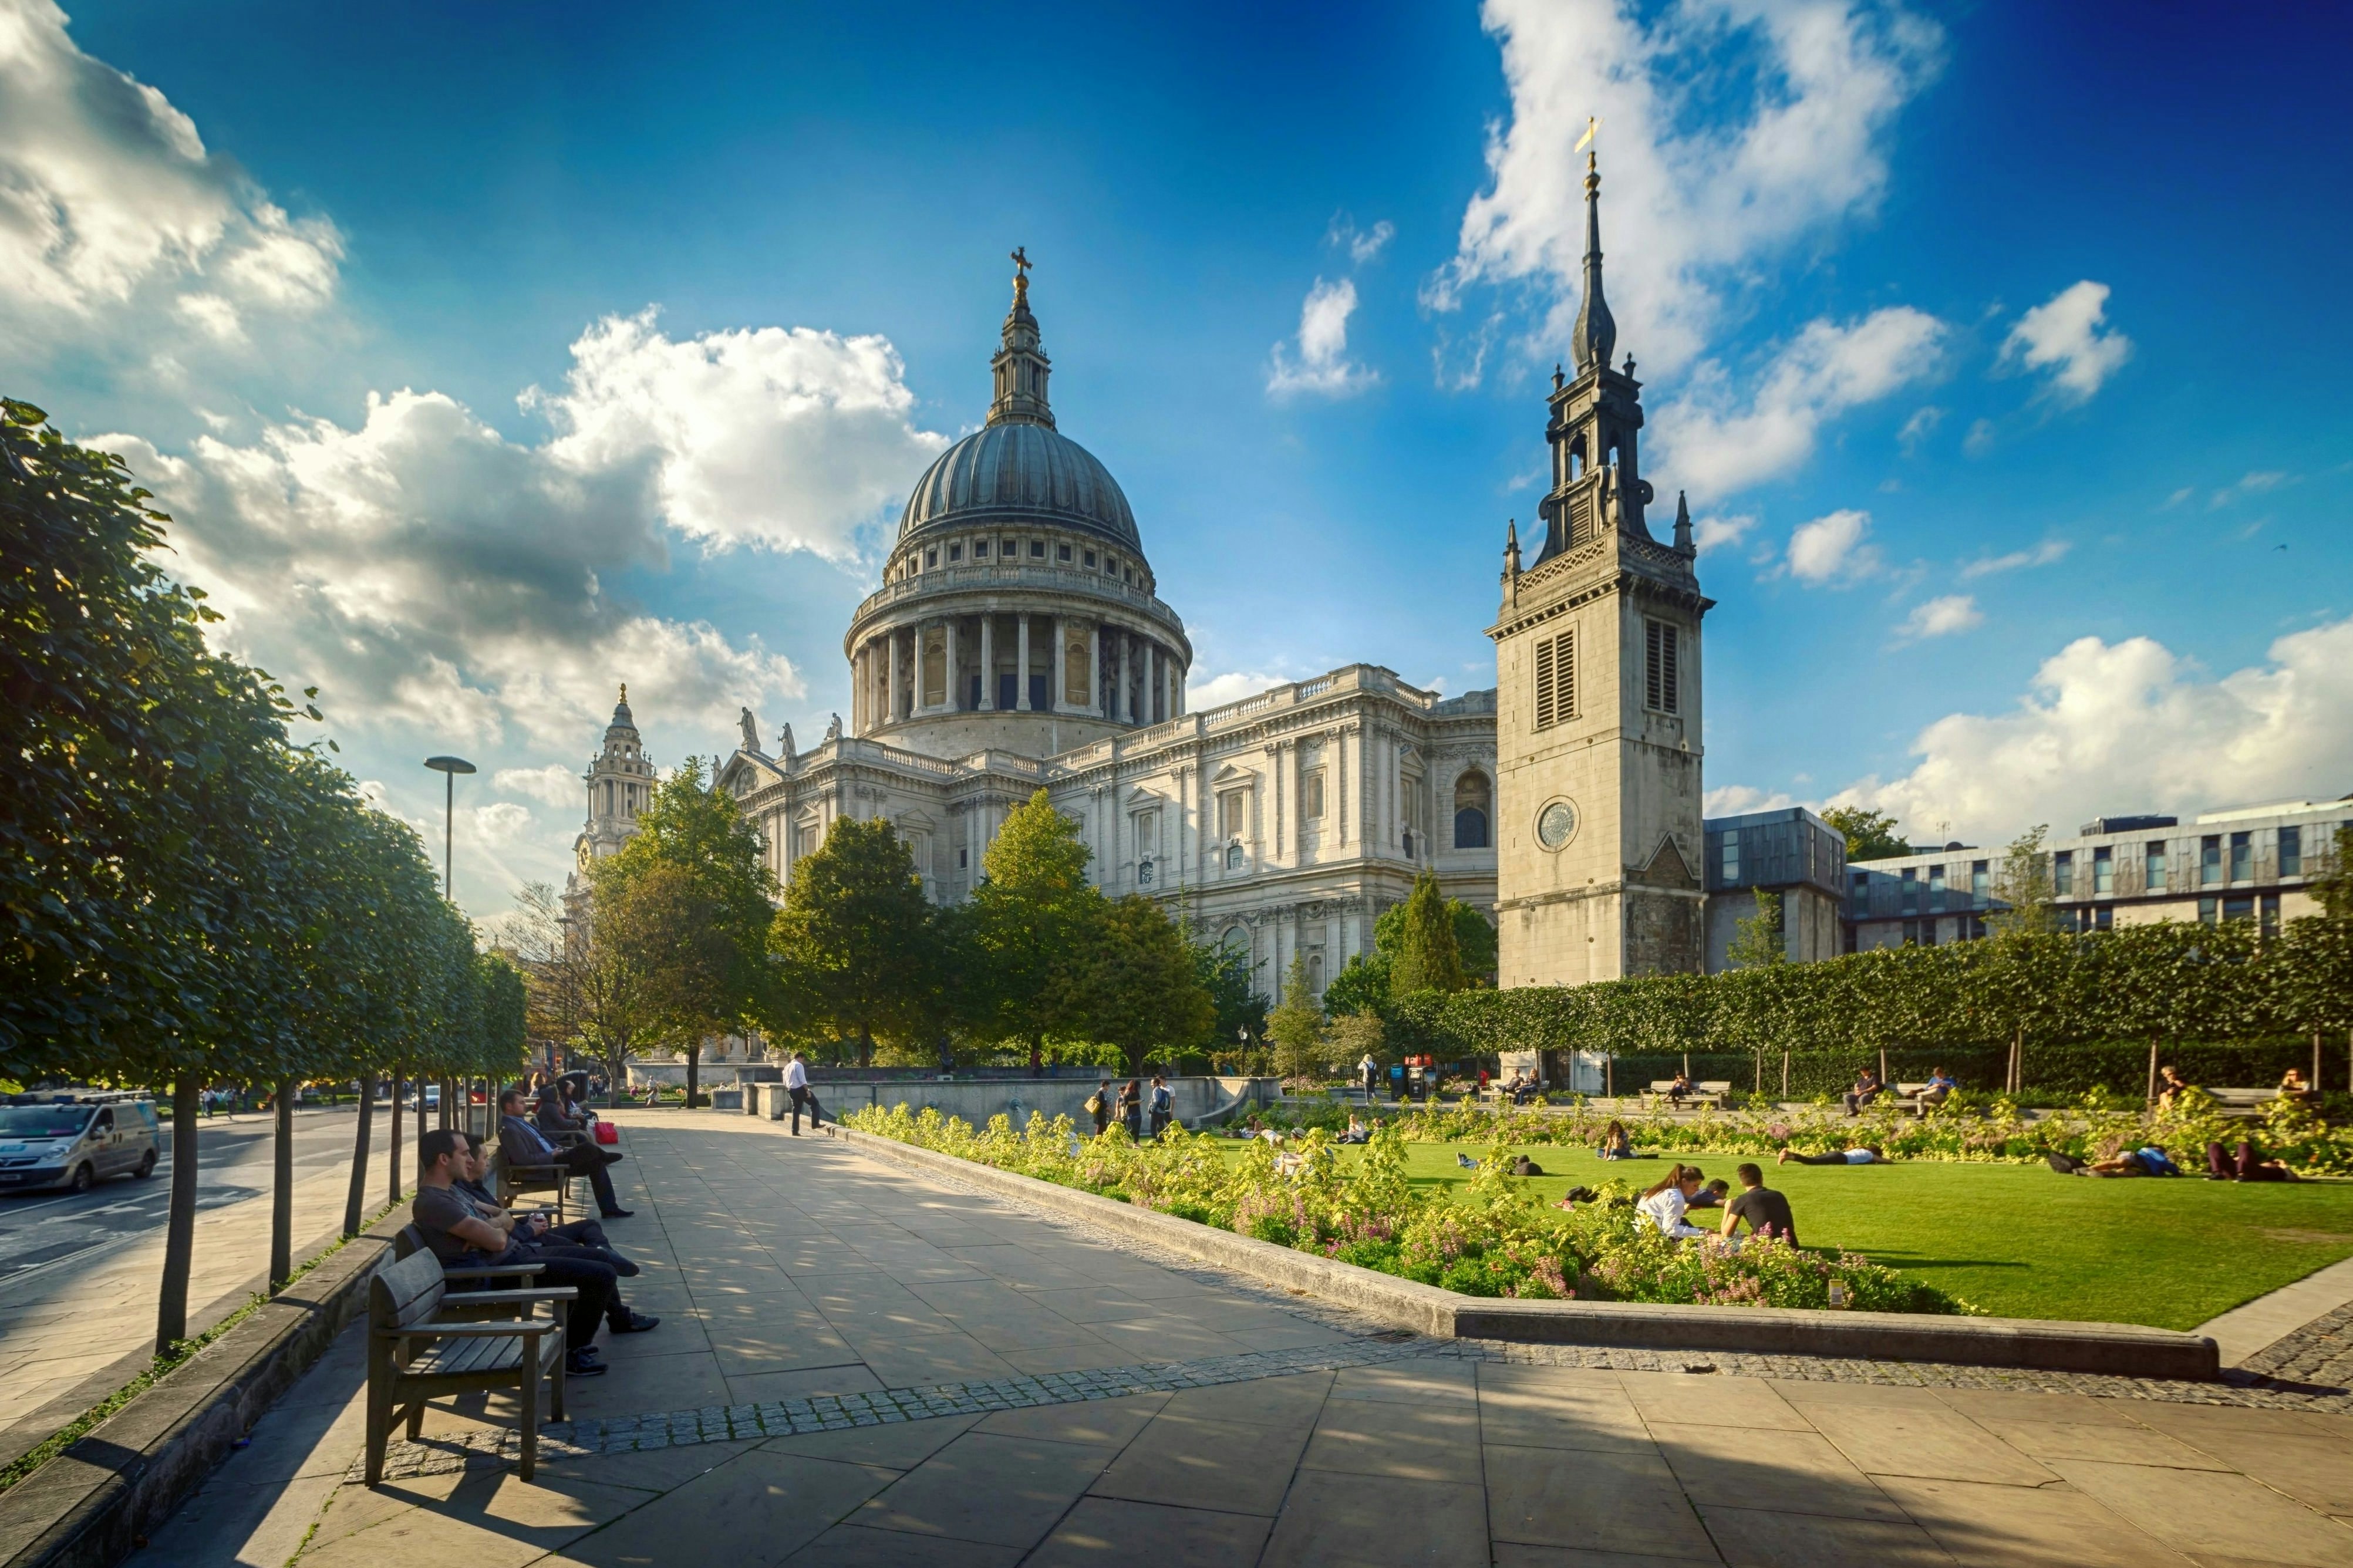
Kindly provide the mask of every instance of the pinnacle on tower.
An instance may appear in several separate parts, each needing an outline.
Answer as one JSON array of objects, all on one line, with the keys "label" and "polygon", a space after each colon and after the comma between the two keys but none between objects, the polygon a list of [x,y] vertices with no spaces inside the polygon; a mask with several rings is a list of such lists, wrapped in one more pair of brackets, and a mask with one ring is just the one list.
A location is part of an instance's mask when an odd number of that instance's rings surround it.
[{"label": "pinnacle on tower", "polygon": [[1587,206],[1587,242],[1584,262],[1583,299],[1572,330],[1571,350],[1580,375],[1596,369],[1607,369],[1615,343],[1615,326],[1602,292],[1602,253],[1599,237],[1598,163],[1595,153],[1588,152],[1588,167],[1585,181]]},{"label": "pinnacle on tower", "polygon": [[1673,544],[1677,552],[1689,555],[1696,553],[1692,522],[1684,492],[1679,490]]},{"label": "pinnacle on tower", "polygon": [[1026,423],[1055,426],[1046,394],[1050,363],[1041,350],[1039,328],[1028,301],[1029,261],[1022,246],[1010,254],[1016,266],[1013,302],[1002,328],[1000,351],[991,363],[995,377],[994,397],[986,421],[989,425]]}]

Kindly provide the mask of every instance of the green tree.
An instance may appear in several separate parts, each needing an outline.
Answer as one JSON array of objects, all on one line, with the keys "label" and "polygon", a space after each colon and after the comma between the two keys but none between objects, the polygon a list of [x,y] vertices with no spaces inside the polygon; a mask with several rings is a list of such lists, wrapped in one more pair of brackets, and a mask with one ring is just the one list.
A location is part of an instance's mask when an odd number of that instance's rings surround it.
[{"label": "green tree", "polygon": [[2010,843],[1994,882],[1993,894],[1997,908],[1987,923],[1998,936],[2045,935],[2060,930],[2060,916],[2052,889],[2050,857],[2043,847],[2049,825],[2037,825]]},{"label": "green tree", "polygon": [[1377,1013],[1389,1005],[1392,998],[1392,963],[1389,953],[1377,948],[1374,952],[1352,954],[1340,972],[1327,983],[1323,1002],[1329,1016],[1335,1018],[1367,1011]]},{"label": "green tree", "polygon": [[1196,977],[1210,999],[1215,1015],[1204,1047],[1215,1052],[1238,1047],[1242,1037],[1263,1038],[1267,1026],[1267,1001],[1257,990],[1249,949],[1240,944],[1193,940],[1189,930],[1187,934],[1194,958]]},{"label": "green tree", "polygon": [[1085,1021],[1091,1037],[1119,1047],[1129,1076],[1141,1075],[1150,1058],[1200,1046],[1216,1022],[1215,1004],[1199,981],[1193,952],[1177,925],[1155,900],[1132,894],[1108,902],[1088,945]]},{"label": "green tree", "polygon": [[[1387,1066],[1387,1027],[1380,1015],[1369,1008],[1343,1014],[1335,1012],[1329,1036],[1332,1059],[1344,1070],[1351,1070],[1368,1055],[1379,1066]],[[1327,985],[1324,1004],[1327,1009],[1332,1008],[1331,987]]]},{"label": "green tree", "polygon": [[708,786],[701,760],[691,758],[656,788],[628,844],[592,868],[595,899],[610,906],[609,939],[624,948],[640,980],[640,997],[658,1036],[686,1053],[688,1105],[699,1104],[699,1055],[707,1038],[740,1029],[760,1011],[767,981],[766,938],[775,915],[774,885],[756,829],[727,793]]},{"label": "green tree", "polygon": [[1787,946],[1781,895],[1759,888],[1755,890],[1756,910],[1753,915],[1737,919],[1726,957],[1735,969],[1762,967],[1787,962]]},{"label": "green tree", "polygon": [[927,1037],[944,1012],[939,995],[935,922],[907,847],[886,819],[865,822],[837,817],[821,847],[795,862],[784,904],[773,921],[768,942],[781,966],[770,1007],[771,1028],[787,1037],[807,1038],[813,1028],[856,1039],[860,1066],[871,1065],[877,1034],[901,1039]]},{"label": "green tree", "polygon": [[1419,877],[1404,907],[1401,931],[1392,963],[1393,994],[1426,989],[1444,991],[1461,990],[1467,984],[1454,923],[1433,872],[1425,871]]},{"label": "green tree", "polygon": [[983,878],[970,900],[942,929],[941,954],[957,964],[960,1016],[988,1039],[1020,1039],[1039,1058],[1050,1041],[1082,1032],[1092,954],[1105,930],[1107,901],[1085,876],[1091,852],[1079,837],[1076,824],[1051,806],[1042,788],[1008,816],[983,858]]},{"label": "green tree", "polygon": [[1294,955],[1284,977],[1282,998],[1269,1016],[1266,1033],[1272,1045],[1276,1072],[1286,1078],[1307,1078],[1322,1072],[1328,1056],[1323,1007],[1313,994],[1303,956]]},{"label": "green tree", "polygon": [[1837,806],[1823,811],[1823,819],[1846,837],[1846,858],[1850,863],[1897,858],[1913,853],[1912,847],[1896,832],[1896,819],[1889,814],[1856,806]]}]

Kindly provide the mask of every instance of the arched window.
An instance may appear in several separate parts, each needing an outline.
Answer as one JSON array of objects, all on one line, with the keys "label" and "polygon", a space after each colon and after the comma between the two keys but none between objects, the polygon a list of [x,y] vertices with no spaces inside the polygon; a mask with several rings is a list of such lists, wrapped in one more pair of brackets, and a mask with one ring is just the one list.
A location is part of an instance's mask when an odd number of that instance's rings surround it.
[{"label": "arched window", "polygon": [[1483,773],[1468,770],[1459,777],[1454,791],[1454,847],[1459,849],[1484,849],[1490,847],[1490,809],[1493,790]]}]

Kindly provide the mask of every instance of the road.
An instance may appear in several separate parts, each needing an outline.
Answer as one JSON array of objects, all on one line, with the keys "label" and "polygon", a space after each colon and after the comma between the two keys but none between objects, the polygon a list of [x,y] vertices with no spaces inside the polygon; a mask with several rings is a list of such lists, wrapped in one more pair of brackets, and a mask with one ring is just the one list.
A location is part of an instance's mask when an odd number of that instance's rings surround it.
[{"label": "road", "polygon": [[[8,1432],[56,1396],[152,1340],[169,1195],[172,1139],[166,1130],[164,1159],[150,1180],[115,1179],[80,1195],[64,1192],[0,1196],[0,1432]],[[189,1300],[192,1329],[201,1329],[237,1303],[237,1293],[268,1268],[274,1120],[267,1112],[212,1119],[197,1138],[198,1214]],[[294,1237],[297,1252],[341,1226],[356,1113],[349,1106],[296,1112]],[[383,1106],[374,1121],[367,1196],[372,1210],[385,1195]],[[404,1191],[415,1184],[404,1170]]]}]

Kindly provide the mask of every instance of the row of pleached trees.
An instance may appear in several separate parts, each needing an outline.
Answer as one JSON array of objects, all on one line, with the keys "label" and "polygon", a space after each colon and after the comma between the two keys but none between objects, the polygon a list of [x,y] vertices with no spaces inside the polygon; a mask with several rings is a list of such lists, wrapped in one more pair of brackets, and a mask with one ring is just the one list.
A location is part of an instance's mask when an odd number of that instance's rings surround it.
[{"label": "row of pleached trees", "polygon": [[269,1279],[274,1290],[291,1275],[292,1110],[298,1084],[357,1081],[362,1091],[344,1232],[360,1227],[377,1080],[394,1080],[388,1196],[400,1196],[399,1084],[442,1080],[445,1119],[460,1079],[512,1071],[522,1059],[525,994],[516,969],[477,947],[473,927],[445,898],[415,832],[367,803],[321,743],[297,743],[294,727],[320,720],[310,690],[298,696],[207,641],[216,613],[159,564],[168,521],[115,457],[67,443],[37,407],[0,400],[0,1079],[22,1084],[64,1079],[153,1089],[169,1100],[172,1192],[155,1332],[159,1354],[186,1336],[202,1089],[221,1082],[268,1085],[279,1112]]}]

